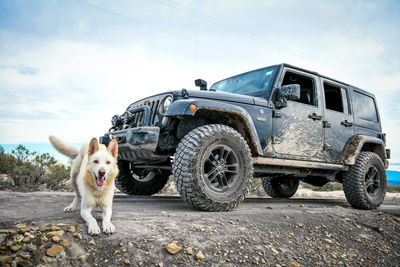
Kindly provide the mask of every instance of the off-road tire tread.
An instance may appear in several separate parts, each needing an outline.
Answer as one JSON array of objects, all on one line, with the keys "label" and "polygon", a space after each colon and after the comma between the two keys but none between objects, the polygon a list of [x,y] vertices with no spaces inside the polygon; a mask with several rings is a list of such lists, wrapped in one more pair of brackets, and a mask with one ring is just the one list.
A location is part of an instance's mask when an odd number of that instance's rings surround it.
[{"label": "off-road tire tread", "polygon": [[131,195],[145,195],[147,196],[155,194],[162,190],[168,180],[170,173],[166,172],[160,174],[156,174],[153,179],[145,182],[138,181],[131,176],[129,168],[128,162],[124,161],[118,161],[118,166],[120,171],[118,176],[116,177],[115,182],[117,189],[126,194]]},{"label": "off-road tire tread", "polygon": [[[383,202],[386,190],[386,184],[387,182],[385,169],[382,160],[376,153],[370,152],[360,152],[355,163],[355,165],[351,166],[347,172],[344,176],[343,183],[343,187],[346,199],[354,208],[367,210],[374,209],[378,208],[382,202]],[[365,170],[367,166],[370,161],[376,161],[380,165],[379,167],[384,171],[380,174],[384,174],[383,181],[381,181],[381,186],[384,186],[383,193],[380,197],[378,201],[372,202],[367,198],[364,187],[364,180]]]},{"label": "off-road tire tread", "polygon": [[264,190],[267,194],[268,195],[273,198],[289,198],[293,196],[297,191],[299,185],[299,181],[297,181],[296,185],[289,190],[290,191],[282,190],[282,189],[278,184],[274,183],[274,180],[269,178],[268,179],[266,178],[267,179],[262,179],[262,185]]},{"label": "off-road tire tread", "polygon": [[[185,202],[195,208],[206,211],[228,211],[234,209],[242,202],[249,191],[250,181],[253,176],[253,169],[251,152],[244,138],[234,129],[228,126],[220,124],[211,124],[198,127],[190,132],[182,139],[177,148],[174,156],[173,171],[174,181],[178,192]],[[199,153],[204,142],[210,138],[215,138],[215,136],[226,136],[231,140],[240,144],[243,148],[241,152],[245,161],[246,176],[241,178],[245,180],[240,192],[236,198],[230,201],[221,201],[213,199],[205,194],[198,182],[194,177],[195,173],[196,163],[199,159]]]}]

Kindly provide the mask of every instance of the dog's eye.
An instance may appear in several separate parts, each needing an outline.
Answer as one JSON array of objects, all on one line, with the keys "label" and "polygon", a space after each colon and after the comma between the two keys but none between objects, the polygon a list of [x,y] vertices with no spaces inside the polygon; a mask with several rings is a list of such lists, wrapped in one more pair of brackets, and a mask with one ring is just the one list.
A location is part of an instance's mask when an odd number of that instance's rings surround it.
[{"label": "dog's eye", "polygon": [[98,160],[96,160],[92,161],[96,164],[98,164]]},{"label": "dog's eye", "polygon": [[112,162],[108,161],[107,160],[106,164],[110,164]]}]

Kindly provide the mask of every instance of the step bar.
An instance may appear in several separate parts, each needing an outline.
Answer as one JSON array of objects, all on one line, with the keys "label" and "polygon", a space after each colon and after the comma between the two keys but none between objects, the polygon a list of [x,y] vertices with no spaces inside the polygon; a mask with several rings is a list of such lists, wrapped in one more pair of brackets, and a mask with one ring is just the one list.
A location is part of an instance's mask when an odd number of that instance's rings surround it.
[{"label": "step bar", "polygon": [[331,163],[316,162],[302,161],[296,160],[280,159],[272,158],[256,157],[254,158],[253,159],[253,164],[256,165],[266,165],[279,166],[297,168],[308,168],[315,169],[336,170],[347,170],[348,166],[343,165],[339,164],[329,164]]}]

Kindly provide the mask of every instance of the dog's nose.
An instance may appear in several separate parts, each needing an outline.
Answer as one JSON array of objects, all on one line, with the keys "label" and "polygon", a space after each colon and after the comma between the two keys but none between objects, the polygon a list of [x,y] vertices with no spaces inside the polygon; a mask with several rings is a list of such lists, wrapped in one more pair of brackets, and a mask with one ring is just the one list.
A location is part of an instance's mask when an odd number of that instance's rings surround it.
[{"label": "dog's nose", "polygon": [[104,176],[106,174],[106,170],[102,169],[99,170],[99,175]]}]

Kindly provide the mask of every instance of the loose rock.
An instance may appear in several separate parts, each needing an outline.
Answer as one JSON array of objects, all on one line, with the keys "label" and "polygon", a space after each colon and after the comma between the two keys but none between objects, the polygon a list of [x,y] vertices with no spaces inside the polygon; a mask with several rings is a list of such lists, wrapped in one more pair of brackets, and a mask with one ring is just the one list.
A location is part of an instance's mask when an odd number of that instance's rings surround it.
[{"label": "loose rock", "polygon": [[130,263],[131,263],[129,259],[125,259],[124,262],[125,264],[130,265]]},{"label": "loose rock", "polygon": [[46,251],[46,254],[51,257],[54,257],[65,250],[64,249],[62,246],[56,245],[54,245]]},{"label": "loose rock", "polygon": [[60,237],[58,236],[52,236],[52,238],[53,242],[58,243],[60,241]]},{"label": "loose rock", "polygon": [[177,241],[175,241],[171,243],[166,246],[167,251],[171,254],[174,255],[181,251],[182,249],[183,248],[177,245]]},{"label": "loose rock", "polygon": [[290,262],[289,265],[289,267],[300,267],[300,264],[297,262]]},{"label": "loose rock", "polygon": [[195,255],[195,256],[197,260],[204,260],[205,259],[205,255],[203,254],[201,250]]},{"label": "loose rock", "polygon": [[192,255],[193,253],[193,249],[191,247],[187,247],[185,250],[187,254]]},{"label": "loose rock", "polygon": [[65,246],[63,247],[67,247],[70,246],[70,242],[67,240],[62,240],[60,243],[60,245]]}]

